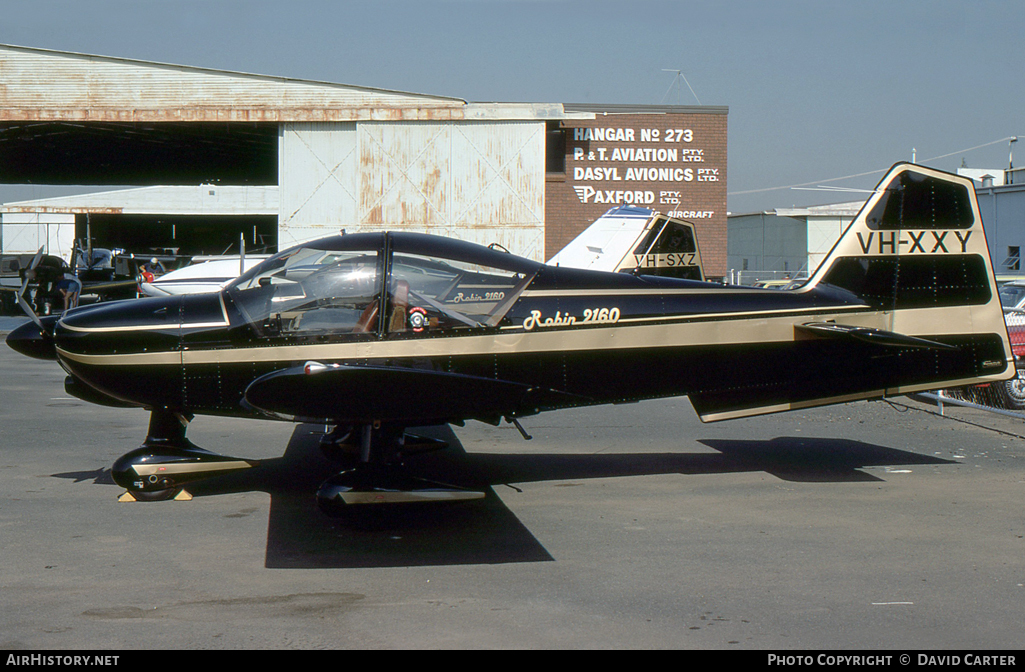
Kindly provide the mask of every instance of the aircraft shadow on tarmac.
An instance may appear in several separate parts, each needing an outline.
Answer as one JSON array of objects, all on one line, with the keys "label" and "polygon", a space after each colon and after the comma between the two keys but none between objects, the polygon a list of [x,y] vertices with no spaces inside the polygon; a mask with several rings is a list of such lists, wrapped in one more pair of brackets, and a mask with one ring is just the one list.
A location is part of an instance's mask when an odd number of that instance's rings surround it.
[{"label": "aircraft shadow on tarmac", "polygon": [[[554,559],[505,505],[492,487],[518,483],[667,474],[699,475],[764,471],[784,480],[808,482],[858,482],[883,480],[859,470],[869,466],[953,464],[951,461],[847,439],[782,437],[764,441],[717,439],[699,440],[718,453],[526,454],[467,454],[450,428],[419,428],[417,433],[443,439],[450,444],[446,450],[406,459],[411,474],[486,492],[485,499],[473,502],[362,510],[341,518],[328,517],[318,509],[314,494],[321,482],[346,466],[327,459],[317,447],[321,433],[309,424],[297,426],[283,457],[263,460],[254,468],[192,484],[188,489],[195,497],[263,490],[271,495],[266,561],[267,568],[347,568],[484,564],[550,561]],[[58,477],[113,485],[108,468],[95,471],[54,474]]]}]

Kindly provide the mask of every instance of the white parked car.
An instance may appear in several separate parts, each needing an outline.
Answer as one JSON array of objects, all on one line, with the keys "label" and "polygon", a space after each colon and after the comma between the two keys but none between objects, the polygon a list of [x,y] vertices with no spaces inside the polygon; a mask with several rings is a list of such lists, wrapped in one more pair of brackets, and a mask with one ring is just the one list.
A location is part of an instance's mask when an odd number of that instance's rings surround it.
[{"label": "white parked car", "polygon": [[1013,280],[1004,284],[1000,287],[999,294],[1001,302],[1005,315],[1009,312],[1014,311],[1025,311],[1025,279]]}]

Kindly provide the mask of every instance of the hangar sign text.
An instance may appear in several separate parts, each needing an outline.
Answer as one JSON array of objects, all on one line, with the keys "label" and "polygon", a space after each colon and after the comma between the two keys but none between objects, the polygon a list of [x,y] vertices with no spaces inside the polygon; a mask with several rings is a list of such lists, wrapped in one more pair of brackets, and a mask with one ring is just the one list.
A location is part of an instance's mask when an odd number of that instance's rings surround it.
[{"label": "hangar sign text", "polygon": [[701,146],[701,137],[693,128],[641,126],[596,126],[573,128],[569,141],[570,158],[567,177],[572,179],[572,187],[581,204],[600,204],[609,207],[620,205],[640,205],[664,212],[671,216],[700,219],[713,217],[716,211],[713,207],[689,208],[685,210],[681,207],[691,194],[684,192],[723,181],[726,177],[714,163],[709,147]]}]

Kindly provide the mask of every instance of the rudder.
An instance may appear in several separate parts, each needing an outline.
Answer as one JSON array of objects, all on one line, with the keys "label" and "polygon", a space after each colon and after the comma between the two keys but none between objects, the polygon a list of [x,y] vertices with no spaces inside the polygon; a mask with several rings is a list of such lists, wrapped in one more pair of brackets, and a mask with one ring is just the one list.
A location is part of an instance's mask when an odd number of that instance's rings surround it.
[{"label": "rudder", "polygon": [[909,163],[899,163],[890,170],[807,284],[845,290],[882,314],[881,329],[892,334],[940,342],[957,342],[957,348],[978,351],[978,355],[950,370],[948,379],[917,385],[911,371],[892,391],[896,393],[1006,379],[1013,376],[1014,365],[984,229],[971,179]]}]

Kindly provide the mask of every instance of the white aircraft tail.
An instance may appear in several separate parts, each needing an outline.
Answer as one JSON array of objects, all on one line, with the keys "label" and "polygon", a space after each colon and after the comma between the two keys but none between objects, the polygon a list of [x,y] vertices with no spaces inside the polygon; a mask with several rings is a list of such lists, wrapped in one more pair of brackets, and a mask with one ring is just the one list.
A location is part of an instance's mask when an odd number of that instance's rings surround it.
[{"label": "white aircraft tail", "polygon": [[649,209],[631,206],[620,206],[607,211],[548,261],[548,265],[612,272],[620,272],[675,277],[702,281],[704,277],[694,226],[687,222],[669,217]]}]

